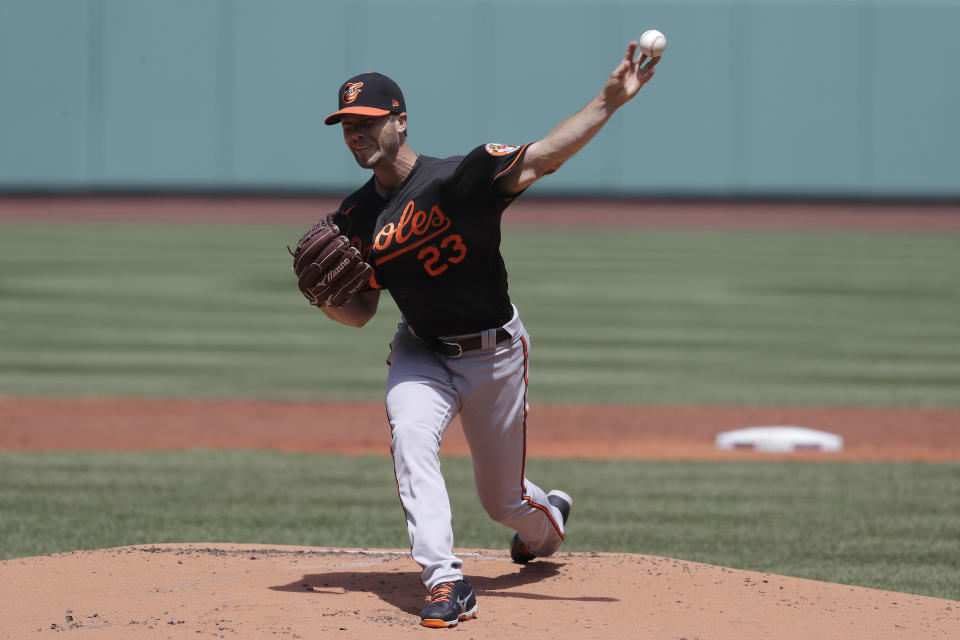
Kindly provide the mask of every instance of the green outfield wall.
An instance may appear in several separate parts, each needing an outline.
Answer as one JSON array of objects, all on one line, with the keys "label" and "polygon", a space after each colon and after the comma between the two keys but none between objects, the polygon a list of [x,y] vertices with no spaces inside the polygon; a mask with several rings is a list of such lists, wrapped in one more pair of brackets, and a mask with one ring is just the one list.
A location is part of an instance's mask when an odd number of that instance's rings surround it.
[{"label": "green outfield wall", "polygon": [[760,1],[550,1],[88,0],[0,0],[0,191],[174,190],[343,192],[365,177],[345,151],[338,128],[324,127],[321,119],[336,108],[336,89],[346,77],[372,68],[394,77],[406,91],[413,149],[431,155],[454,155],[487,141],[518,143],[539,138],[596,94],[628,42],[652,26],[666,32],[670,45],[653,83],[555,176],[536,185],[530,193],[711,196],[960,197],[960,1],[882,0]]}]

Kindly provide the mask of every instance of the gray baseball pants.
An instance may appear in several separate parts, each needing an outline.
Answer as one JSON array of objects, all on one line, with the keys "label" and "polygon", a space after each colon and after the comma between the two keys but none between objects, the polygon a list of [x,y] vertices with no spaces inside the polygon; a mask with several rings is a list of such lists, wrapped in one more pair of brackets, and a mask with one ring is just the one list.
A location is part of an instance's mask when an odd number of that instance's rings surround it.
[{"label": "gray baseball pants", "polygon": [[462,579],[462,562],[455,554],[450,505],[439,457],[441,440],[452,419],[459,414],[471,454],[476,487],[481,504],[491,518],[517,532],[533,554],[547,557],[559,549],[564,535],[561,513],[547,501],[546,492],[524,477],[530,340],[514,307],[514,318],[504,326],[512,338],[497,345],[484,338],[484,347],[455,359],[438,354],[411,332],[406,322],[401,322],[391,346],[386,391],[386,407],[392,434],[391,447],[400,499],[405,512],[413,557],[422,567],[421,582],[429,590],[439,583]]}]

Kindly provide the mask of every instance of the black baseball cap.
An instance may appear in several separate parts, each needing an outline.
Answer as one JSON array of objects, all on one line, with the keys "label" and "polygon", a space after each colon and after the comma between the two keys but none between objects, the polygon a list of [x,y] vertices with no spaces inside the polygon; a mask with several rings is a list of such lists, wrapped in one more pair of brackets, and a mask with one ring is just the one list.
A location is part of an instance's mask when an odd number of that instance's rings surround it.
[{"label": "black baseball cap", "polygon": [[384,75],[371,71],[352,77],[342,84],[339,91],[339,110],[329,116],[325,120],[325,124],[330,125],[339,123],[342,115],[349,114],[380,116],[403,113],[406,109],[403,95],[398,85],[391,79]]}]

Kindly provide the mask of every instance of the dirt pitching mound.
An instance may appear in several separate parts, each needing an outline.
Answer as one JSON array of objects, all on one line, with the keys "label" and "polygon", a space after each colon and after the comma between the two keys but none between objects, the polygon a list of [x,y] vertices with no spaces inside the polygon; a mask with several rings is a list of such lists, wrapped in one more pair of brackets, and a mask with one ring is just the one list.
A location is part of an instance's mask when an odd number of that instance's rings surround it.
[{"label": "dirt pitching mound", "polygon": [[355,550],[193,543],[127,547],[0,561],[0,601],[4,602],[3,629],[6,638],[30,638],[69,632],[67,637],[90,638],[361,638],[404,637],[434,633],[459,633],[465,638],[639,638],[898,638],[949,638],[960,626],[960,602],[737,570],[658,557],[623,554],[561,554],[520,567],[503,551],[459,551],[478,596],[480,615],[448,632],[421,628],[418,615],[425,598],[409,551]]}]

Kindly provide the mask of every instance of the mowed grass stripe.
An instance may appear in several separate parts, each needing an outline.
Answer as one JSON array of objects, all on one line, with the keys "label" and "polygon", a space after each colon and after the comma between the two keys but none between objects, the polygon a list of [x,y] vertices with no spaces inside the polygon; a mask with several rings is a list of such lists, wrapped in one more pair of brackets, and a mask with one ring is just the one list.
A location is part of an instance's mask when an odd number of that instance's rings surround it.
[{"label": "mowed grass stripe", "polygon": [[[959,406],[960,401],[960,305],[960,235],[938,234],[605,229],[575,230],[507,228],[503,244],[514,299],[534,340],[532,400],[586,402],[812,404]],[[120,225],[82,226],[4,225],[0,241],[0,393],[47,394],[245,396],[292,398],[381,397],[386,369],[383,363],[400,314],[386,294],[379,313],[362,331],[337,325],[306,305],[296,288],[286,248],[304,230],[287,226]],[[57,260],[36,253],[36,246],[58,246]]]},{"label": "mowed grass stripe", "polygon": [[[821,234],[652,232],[639,239],[630,233],[591,234],[590,243],[602,245],[605,256],[557,283],[548,269],[535,267],[555,243],[539,237],[522,252],[532,275],[519,298],[555,300],[559,290],[593,282],[589,300],[598,304],[553,305],[548,313],[525,316],[534,336],[535,385],[563,386],[567,394],[615,397],[632,390],[673,402],[709,397],[714,401],[776,402],[893,403],[916,397],[934,403],[960,381],[956,346],[960,333],[957,279],[951,277],[958,269],[956,237],[897,236],[837,237]],[[599,268],[608,269],[610,255],[618,255],[633,278],[594,279]],[[574,328],[549,323],[554,313],[573,320]],[[592,369],[589,376],[578,376],[568,368],[577,365]],[[615,309],[615,314],[601,317],[597,309]],[[629,323],[610,327],[615,318]],[[904,268],[922,268],[922,275]],[[684,389],[685,378],[696,383]]]}]

